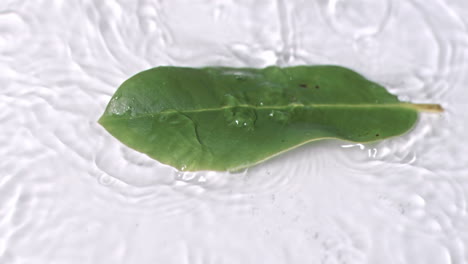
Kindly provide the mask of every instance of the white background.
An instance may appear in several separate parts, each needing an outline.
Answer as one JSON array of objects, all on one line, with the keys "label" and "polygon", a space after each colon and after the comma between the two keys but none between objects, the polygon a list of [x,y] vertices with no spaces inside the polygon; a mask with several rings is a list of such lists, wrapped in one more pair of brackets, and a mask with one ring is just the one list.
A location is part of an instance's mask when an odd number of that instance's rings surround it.
[{"label": "white background", "polygon": [[[5,264],[92,264],[109,263],[124,264],[337,263],[468,264],[468,156],[466,135],[468,128],[468,2],[464,0],[202,0],[30,0],[0,0],[0,263]],[[262,67],[275,64],[283,66],[305,64],[336,64],[349,67],[382,84],[403,100],[442,104],[446,110],[443,114],[423,114],[415,128],[403,136],[370,145],[351,145],[338,141],[325,141],[305,146],[238,174],[205,172],[181,173],[124,146],[96,123],[119,84],[137,72],[160,65],[191,66],[235,66]]]}]

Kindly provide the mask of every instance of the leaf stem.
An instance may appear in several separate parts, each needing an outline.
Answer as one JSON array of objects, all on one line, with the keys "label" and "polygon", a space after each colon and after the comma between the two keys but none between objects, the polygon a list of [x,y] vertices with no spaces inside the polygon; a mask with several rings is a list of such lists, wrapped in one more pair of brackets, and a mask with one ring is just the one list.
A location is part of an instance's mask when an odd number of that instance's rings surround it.
[{"label": "leaf stem", "polygon": [[417,104],[409,103],[408,106],[414,109],[419,111],[424,112],[440,113],[444,111],[443,107],[441,105],[437,104]]}]

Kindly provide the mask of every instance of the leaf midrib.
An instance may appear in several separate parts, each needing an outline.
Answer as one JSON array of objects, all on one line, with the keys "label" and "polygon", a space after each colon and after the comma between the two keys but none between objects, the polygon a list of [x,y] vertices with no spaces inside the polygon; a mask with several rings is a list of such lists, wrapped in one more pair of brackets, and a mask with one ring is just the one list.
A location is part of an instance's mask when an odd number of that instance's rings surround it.
[{"label": "leaf midrib", "polygon": [[258,110],[262,109],[279,110],[284,110],[294,108],[400,108],[411,109],[415,110],[412,104],[408,103],[397,103],[385,104],[377,103],[375,104],[312,104],[308,105],[300,104],[290,104],[282,106],[255,106],[242,104],[240,105],[227,106],[223,106],[215,108],[209,108],[186,110],[177,110],[169,109],[158,112],[152,113],[139,114],[134,116],[120,116],[114,115],[110,116],[106,116],[106,118],[119,119],[132,119],[148,117],[153,117],[157,115],[165,114],[169,114],[180,113],[185,114],[205,112],[219,111],[228,109],[241,108],[253,108]]}]

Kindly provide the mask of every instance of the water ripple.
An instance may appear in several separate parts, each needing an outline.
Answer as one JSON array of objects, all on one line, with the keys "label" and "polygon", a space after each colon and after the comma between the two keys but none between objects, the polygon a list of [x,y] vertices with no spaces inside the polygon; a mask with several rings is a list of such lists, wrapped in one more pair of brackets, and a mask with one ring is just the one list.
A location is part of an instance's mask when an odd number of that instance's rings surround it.
[{"label": "water ripple", "polygon": [[[468,224],[467,209],[468,196],[467,151],[463,141],[468,128],[467,99],[468,6],[461,0],[407,1],[324,0],[316,1],[220,1],[156,0],[120,1],[27,1],[7,0],[0,3],[0,123],[0,263],[309,263],[467,263]],[[114,91],[126,78],[142,70],[159,65],[199,66],[214,65],[263,67],[271,64],[284,65],[311,64],[337,64],[350,67],[385,86],[403,100],[442,104],[446,111],[441,114],[422,114],[413,130],[402,136],[371,144],[354,144],[331,140],[309,144],[237,173],[178,171],[124,146],[112,137],[96,122]]]}]

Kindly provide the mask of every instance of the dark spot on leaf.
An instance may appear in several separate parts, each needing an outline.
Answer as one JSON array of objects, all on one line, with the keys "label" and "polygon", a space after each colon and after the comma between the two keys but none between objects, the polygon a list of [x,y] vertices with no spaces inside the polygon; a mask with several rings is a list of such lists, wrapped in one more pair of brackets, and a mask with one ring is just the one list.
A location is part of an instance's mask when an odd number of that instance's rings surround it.
[{"label": "dark spot on leaf", "polygon": [[303,88],[307,88],[308,87],[307,84],[299,84],[299,86]]},{"label": "dark spot on leaf", "polygon": [[318,85],[315,86],[316,89],[320,89],[320,86]]},{"label": "dark spot on leaf", "polygon": [[282,138],[281,142],[285,142],[284,138],[283,140]]},{"label": "dark spot on leaf", "polygon": [[380,134],[376,134],[377,138],[379,135]]}]

